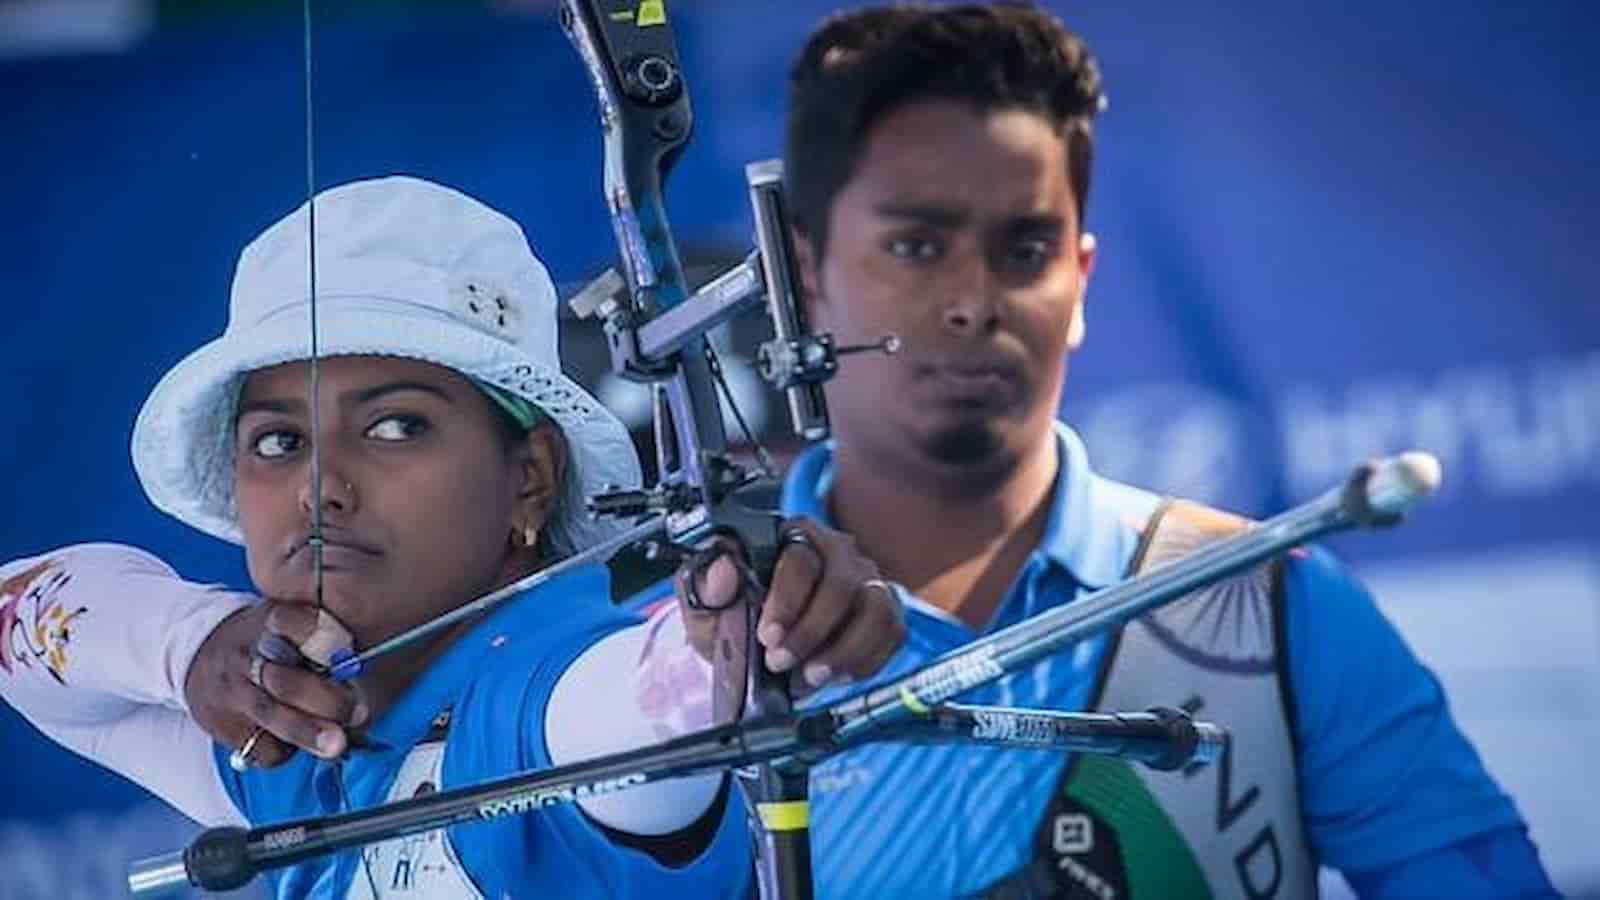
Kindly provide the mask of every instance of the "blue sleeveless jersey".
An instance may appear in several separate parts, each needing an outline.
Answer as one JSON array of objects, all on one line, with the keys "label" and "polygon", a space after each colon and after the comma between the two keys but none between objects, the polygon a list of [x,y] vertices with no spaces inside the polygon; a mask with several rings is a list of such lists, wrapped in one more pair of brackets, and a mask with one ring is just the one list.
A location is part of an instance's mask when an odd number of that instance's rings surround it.
[{"label": "blue sleeveless jersey", "polygon": [[[440,713],[450,710],[442,761],[443,789],[551,765],[544,735],[544,710],[556,682],[572,661],[599,638],[640,621],[610,604],[606,570],[596,566],[573,571],[509,602],[453,643],[369,732],[368,744],[337,766],[300,753],[280,768],[236,774],[226,765],[227,748],[216,748],[217,768],[236,805],[253,824],[264,824],[375,806],[385,800],[405,759],[428,735]],[[540,897],[599,898],[744,897],[750,891],[750,842],[740,803],[733,798],[710,848],[687,866],[668,869],[644,853],[614,845],[571,804],[450,828],[448,846],[425,863],[458,866],[472,885],[450,893],[494,899]],[[417,876],[411,867],[363,865],[359,852],[345,851],[271,874],[276,897],[343,900],[353,887],[365,896],[370,882],[385,896],[407,895],[401,880]],[[400,852],[405,865],[422,864]]]}]

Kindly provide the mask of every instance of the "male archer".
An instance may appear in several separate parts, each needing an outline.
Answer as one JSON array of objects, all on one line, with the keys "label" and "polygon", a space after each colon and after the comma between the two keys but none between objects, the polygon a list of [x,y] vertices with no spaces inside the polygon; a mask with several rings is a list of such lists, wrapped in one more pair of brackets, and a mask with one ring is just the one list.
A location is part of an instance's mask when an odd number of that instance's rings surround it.
[{"label": "male archer", "polygon": [[[812,325],[846,344],[897,333],[902,355],[856,360],[826,386],[835,440],[802,455],[787,474],[785,512],[815,516],[852,535],[887,576],[909,588],[908,642],[881,679],[1241,527],[1234,517],[1158,497],[1096,475],[1074,431],[1055,420],[1070,358],[1086,338],[1085,291],[1097,250],[1084,225],[1096,115],[1104,104],[1100,75],[1083,41],[1042,10],[1013,4],[871,8],[835,17],[809,39],[791,73],[786,148],[787,182]],[[1349,574],[1322,551],[1313,549],[1228,581],[968,697],[973,702],[1076,710],[1181,705],[1227,725],[1233,740],[1220,764],[1196,772],[1144,774],[1118,762],[955,746],[875,745],[845,753],[813,771],[812,836],[821,895],[832,898],[900,896],[1071,897],[1313,897],[1319,863],[1339,869],[1362,897],[1503,897],[1553,894],[1522,821],[1451,719],[1440,687]]]}]

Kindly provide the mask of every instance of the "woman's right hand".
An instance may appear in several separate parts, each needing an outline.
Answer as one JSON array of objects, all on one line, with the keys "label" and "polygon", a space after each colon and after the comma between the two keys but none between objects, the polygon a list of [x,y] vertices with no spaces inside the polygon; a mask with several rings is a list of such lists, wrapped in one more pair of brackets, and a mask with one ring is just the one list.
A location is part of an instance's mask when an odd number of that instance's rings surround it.
[{"label": "woman's right hand", "polygon": [[273,632],[302,649],[318,627],[318,610],[305,604],[268,601],[241,610],[221,622],[201,644],[185,677],[185,696],[192,718],[217,741],[230,747],[241,747],[261,728],[247,759],[252,765],[270,767],[285,763],[299,749],[330,760],[342,754],[349,745],[348,729],[362,725],[370,716],[353,686],[337,683],[302,668],[262,660],[256,649],[263,636]]}]

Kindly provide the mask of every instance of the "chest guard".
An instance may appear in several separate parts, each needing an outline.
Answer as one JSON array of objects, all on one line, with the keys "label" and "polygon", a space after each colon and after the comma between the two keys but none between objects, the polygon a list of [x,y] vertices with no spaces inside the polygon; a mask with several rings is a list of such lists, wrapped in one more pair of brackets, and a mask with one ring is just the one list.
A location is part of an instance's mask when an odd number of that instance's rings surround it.
[{"label": "chest guard", "polygon": [[[385,841],[362,849],[363,860],[346,895],[346,900],[483,900],[482,895],[464,869],[456,853],[447,829],[441,828]],[[450,711],[446,710],[435,721],[427,737],[407,755],[385,799],[388,804],[439,791],[443,780],[443,764]]]}]

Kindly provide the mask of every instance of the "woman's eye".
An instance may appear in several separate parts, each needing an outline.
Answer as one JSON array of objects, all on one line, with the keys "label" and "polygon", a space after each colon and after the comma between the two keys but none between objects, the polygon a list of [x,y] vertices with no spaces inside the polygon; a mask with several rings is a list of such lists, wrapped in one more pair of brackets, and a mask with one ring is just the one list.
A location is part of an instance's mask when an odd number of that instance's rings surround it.
[{"label": "woman's eye", "polygon": [[926,261],[935,259],[940,255],[941,249],[935,241],[917,238],[894,238],[887,243],[886,248],[890,254],[900,258],[921,261]]},{"label": "woman's eye", "polygon": [[390,415],[378,420],[367,429],[366,437],[382,441],[403,441],[414,437],[424,432],[427,428],[427,423],[419,417],[402,415]]},{"label": "woman's eye", "polygon": [[261,458],[274,459],[285,457],[297,450],[301,445],[301,438],[295,431],[275,430],[256,436],[252,443],[253,452]]}]

